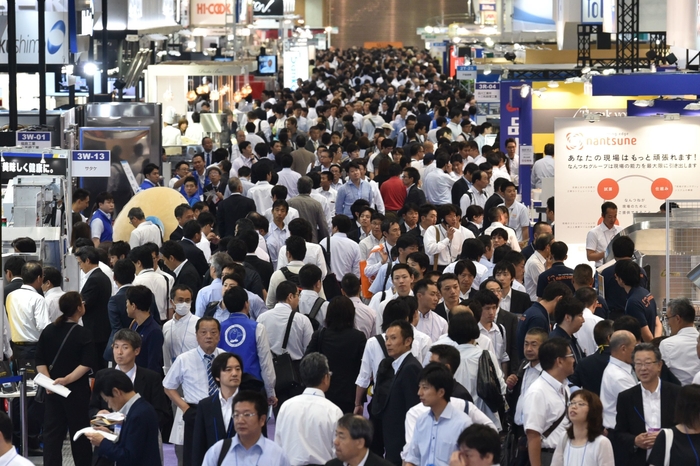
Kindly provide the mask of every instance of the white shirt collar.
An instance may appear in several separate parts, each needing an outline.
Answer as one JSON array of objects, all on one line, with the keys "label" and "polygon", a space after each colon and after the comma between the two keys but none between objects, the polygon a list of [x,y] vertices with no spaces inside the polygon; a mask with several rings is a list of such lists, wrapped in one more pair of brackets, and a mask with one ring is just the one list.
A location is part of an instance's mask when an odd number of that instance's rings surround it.
[{"label": "white shirt collar", "polygon": [[186,262],[187,264],[188,259],[185,259],[180,265],[173,270],[173,272],[175,275],[177,277],[185,264]]},{"label": "white shirt collar", "polygon": [[[127,372],[125,372],[132,382],[133,384],[137,370],[137,366],[135,363],[134,365],[132,368],[132,369]],[[123,370],[118,366],[119,370]]]},{"label": "white shirt collar", "polygon": [[641,389],[642,389],[642,393],[644,396],[658,398],[660,395],[661,381],[659,378],[658,380],[656,389],[652,392],[644,388],[643,384],[640,383]]},{"label": "white shirt collar", "polygon": [[85,275],[84,280],[86,281],[89,277],[95,270],[99,269],[99,266],[96,267],[92,269],[88,272]]},{"label": "white shirt collar", "polygon": [[405,359],[405,358],[412,352],[408,351],[407,352],[403,354],[396,359],[392,362],[392,366],[395,372],[397,372]]}]

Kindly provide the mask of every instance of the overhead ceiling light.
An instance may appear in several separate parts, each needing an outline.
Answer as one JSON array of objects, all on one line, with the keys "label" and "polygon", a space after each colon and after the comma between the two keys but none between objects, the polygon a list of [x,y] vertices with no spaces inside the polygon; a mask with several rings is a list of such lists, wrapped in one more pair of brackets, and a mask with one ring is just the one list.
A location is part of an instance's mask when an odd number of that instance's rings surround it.
[{"label": "overhead ceiling light", "polygon": [[458,44],[461,42],[461,38],[457,36],[456,36],[452,38],[453,43]]},{"label": "overhead ceiling light", "polygon": [[493,39],[491,37],[487,37],[485,40],[485,45],[488,47],[493,47],[494,43]]},{"label": "overhead ceiling light", "polygon": [[654,105],[654,100],[637,100],[632,104],[638,107],[653,107]]},{"label": "overhead ceiling light", "polygon": [[602,71],[602,74],[606,76],[609,75],[615,74],[617,70],[610,68]]},{"label": "overhead ceiling light", "polygon": [[491,74],[492,70],[491,66],[489,65],[487,65],[484,70],[483,73],[484,75],[488,75]]},{"label": "overhead ceiling light", "polygon": [[196,48],[196,42],[194,41],[188,41],[187,44],[187,48],[192,49]]},{"label": "overhead ceiling light", "polygon": [[696,111],[700,110],[700,102],[693,102],[688,104],[683,108],[686,110],[692,110]]},{"label": "overhead ceiling light", "polygon": [[529,94],[531,89],[529,85],[525,84],[523,84],[520,89],[520,94],[521,98],[526,98]]},{"label": "overhead ceiling light", "polygon": [[539,88],[538,91],[541,93],[543,93],[547,91],[549,89],[546,87],[541,87],[543,88]]},{"label": "overhead ceiling light", "polygon": [[557,88],[559,87],[559,83],[553,80],[549,82],[547,86],[550,88]]},{"label": "overhead ceiling light", "polygon": [[591,72],[591,67],[587,66],[583,68],[582,68],[581,72],[582,74],[586,74]]},{"label": "overhead ceiling light", "polygon": [[424,32],[428,34],[431,34],[435,31],[434,30],[432,26],[427,26],[424,28]]}]

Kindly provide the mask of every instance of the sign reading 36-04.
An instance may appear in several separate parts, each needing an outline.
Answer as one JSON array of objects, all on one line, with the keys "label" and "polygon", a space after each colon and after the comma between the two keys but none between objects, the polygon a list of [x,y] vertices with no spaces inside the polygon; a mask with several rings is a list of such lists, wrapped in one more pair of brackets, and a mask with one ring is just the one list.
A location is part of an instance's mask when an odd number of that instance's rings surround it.
[{"label": "sign reading 36-04", "polygon": [[81,150],[77,151],[72,151],[71,164],[71,175],[77,177],[110,177],[110,167],[111,163],[110,156],[110,151],[86,150]]}]

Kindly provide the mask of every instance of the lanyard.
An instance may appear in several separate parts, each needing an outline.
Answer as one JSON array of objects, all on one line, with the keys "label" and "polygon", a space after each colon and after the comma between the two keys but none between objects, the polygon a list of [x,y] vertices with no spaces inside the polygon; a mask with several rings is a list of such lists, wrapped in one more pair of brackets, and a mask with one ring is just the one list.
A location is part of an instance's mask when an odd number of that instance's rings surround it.
[{"label": "lanyard", "polygon": [[[570,440],[568,441],[567,460],[565,466],[571,466],[569,459],[571,451],[572,446]],[[586,442],[581,460],[581,466],[583,466],[585,459],[586,452],[587,448],[589,442]]]},{"label": "lanyard", "polygon": [[688,439],[689,443],[694,454],[696,459],[696,465],[699,466],[700,466],[700,458],[693,443],[689,433],[686,430],[686,435]]}]

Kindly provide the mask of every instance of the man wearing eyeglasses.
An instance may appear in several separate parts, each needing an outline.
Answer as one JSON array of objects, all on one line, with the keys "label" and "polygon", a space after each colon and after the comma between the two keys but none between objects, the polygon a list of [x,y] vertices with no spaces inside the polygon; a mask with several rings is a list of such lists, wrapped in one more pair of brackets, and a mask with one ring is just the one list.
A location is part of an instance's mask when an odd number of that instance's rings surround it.
[{"label": "man wearing eyeglasses", "polygon": [[617,415],[613,445],[616,465],[644,466],[660,429],[673,427],[675,402],[680,392],[680,386],[666,382],[662,382],[659,377],[662,369],[662,354],[653,344],[643,343],[636,346],[632,354],[635,371],[641,383],[620,393],[617,399]]},{"label": "man wearing eyeglasses", "polygon": [[267,420],[268,403],[264,395],[259,392],[247,391],[240,391],[233,399],[233,419],[236,435],[232,439],[220,440],[209,449],[204,458],[203,466],[217,466],[218,464],[243,465],[253,464],[262,465],[290,466],[290,463],[281,447],[262,435],[262,429]]},{"label": "man wearing eyeglasses", "polygon": [[551,338],[543,343],[539,350],[539,360],[543,371],[540,377],[532,383],[523,400],[523,426],[526,433],[529,459],[531,466],[549,466],[555,449],[563,437],[570,422],[566,417],[567,406],[569,401],[568,377],[574,372],[574,356],[567,341],[562,338]]}]

